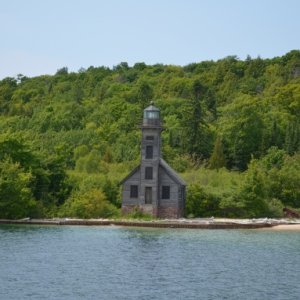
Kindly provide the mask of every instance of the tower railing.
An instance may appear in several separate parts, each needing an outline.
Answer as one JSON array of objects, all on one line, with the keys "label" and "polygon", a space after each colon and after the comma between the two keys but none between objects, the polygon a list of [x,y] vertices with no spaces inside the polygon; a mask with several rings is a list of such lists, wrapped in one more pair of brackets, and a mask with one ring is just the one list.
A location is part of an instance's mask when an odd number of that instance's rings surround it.
[{"label": "tower railing", "polygon": [[144,118],[142,122],[142,126],[160,126],[158,127],[162,126],[162,123],[160,119],[146,119]]}]

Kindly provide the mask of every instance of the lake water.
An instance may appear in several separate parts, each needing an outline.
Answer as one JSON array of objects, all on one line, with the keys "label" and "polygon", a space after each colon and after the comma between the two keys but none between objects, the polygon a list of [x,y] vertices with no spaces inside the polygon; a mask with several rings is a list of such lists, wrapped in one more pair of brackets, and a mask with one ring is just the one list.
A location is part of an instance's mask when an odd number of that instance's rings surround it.
[{"label": "lake water", "polygon": [[262,230],[203,230],[169,229],[150,229],[111,227],[49,226],[22,226],[0,225],[0,300],[33,299],[175,299],[300,299],[300,232],[282,232]]}]

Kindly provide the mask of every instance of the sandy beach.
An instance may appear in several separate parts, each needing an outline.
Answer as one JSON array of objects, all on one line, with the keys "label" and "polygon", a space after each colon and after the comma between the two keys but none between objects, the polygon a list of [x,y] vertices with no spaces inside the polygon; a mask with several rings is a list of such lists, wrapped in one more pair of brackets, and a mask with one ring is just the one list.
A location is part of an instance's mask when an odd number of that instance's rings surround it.
[{"label": "sandy beach", "polygon": [[272,227],[264,228],[265,230],[280,231],[300,231],[300,224],[284,224],[280,225],[277,225]]}]

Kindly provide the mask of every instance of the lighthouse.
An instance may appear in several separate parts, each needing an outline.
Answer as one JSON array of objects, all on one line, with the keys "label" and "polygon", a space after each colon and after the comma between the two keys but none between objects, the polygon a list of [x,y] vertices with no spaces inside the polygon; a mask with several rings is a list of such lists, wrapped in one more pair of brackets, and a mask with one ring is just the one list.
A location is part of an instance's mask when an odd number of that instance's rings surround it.
[{"label": "lighthouse", "polygon": [[143,119],[141,127],[142,134],[141,147],[141,155],[140,164],[121,181],[122,187],[122,213],[127,214],[134,210],[138,209],[145,213],[149,214],[155,217],[166,218],[178,218],[183,216],[185,201],[185,183],[175,171],[163,160],[161,152],[161,133],[163,129],[160,114],[160,110],[151,103],[143,112]]}]

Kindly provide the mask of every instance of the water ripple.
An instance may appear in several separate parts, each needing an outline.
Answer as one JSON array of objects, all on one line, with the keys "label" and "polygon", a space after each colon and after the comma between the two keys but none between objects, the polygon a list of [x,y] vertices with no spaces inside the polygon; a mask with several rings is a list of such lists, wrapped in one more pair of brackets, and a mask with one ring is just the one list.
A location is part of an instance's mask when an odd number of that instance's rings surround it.
[{"label": "water ripple", "polygon": [[0,300],[22,299],[157,299],[298,299],[300,292],[300,232],[281,232],[246,230],[201,230],[100,227],[11,226],[3,225],[0,229]]}]

